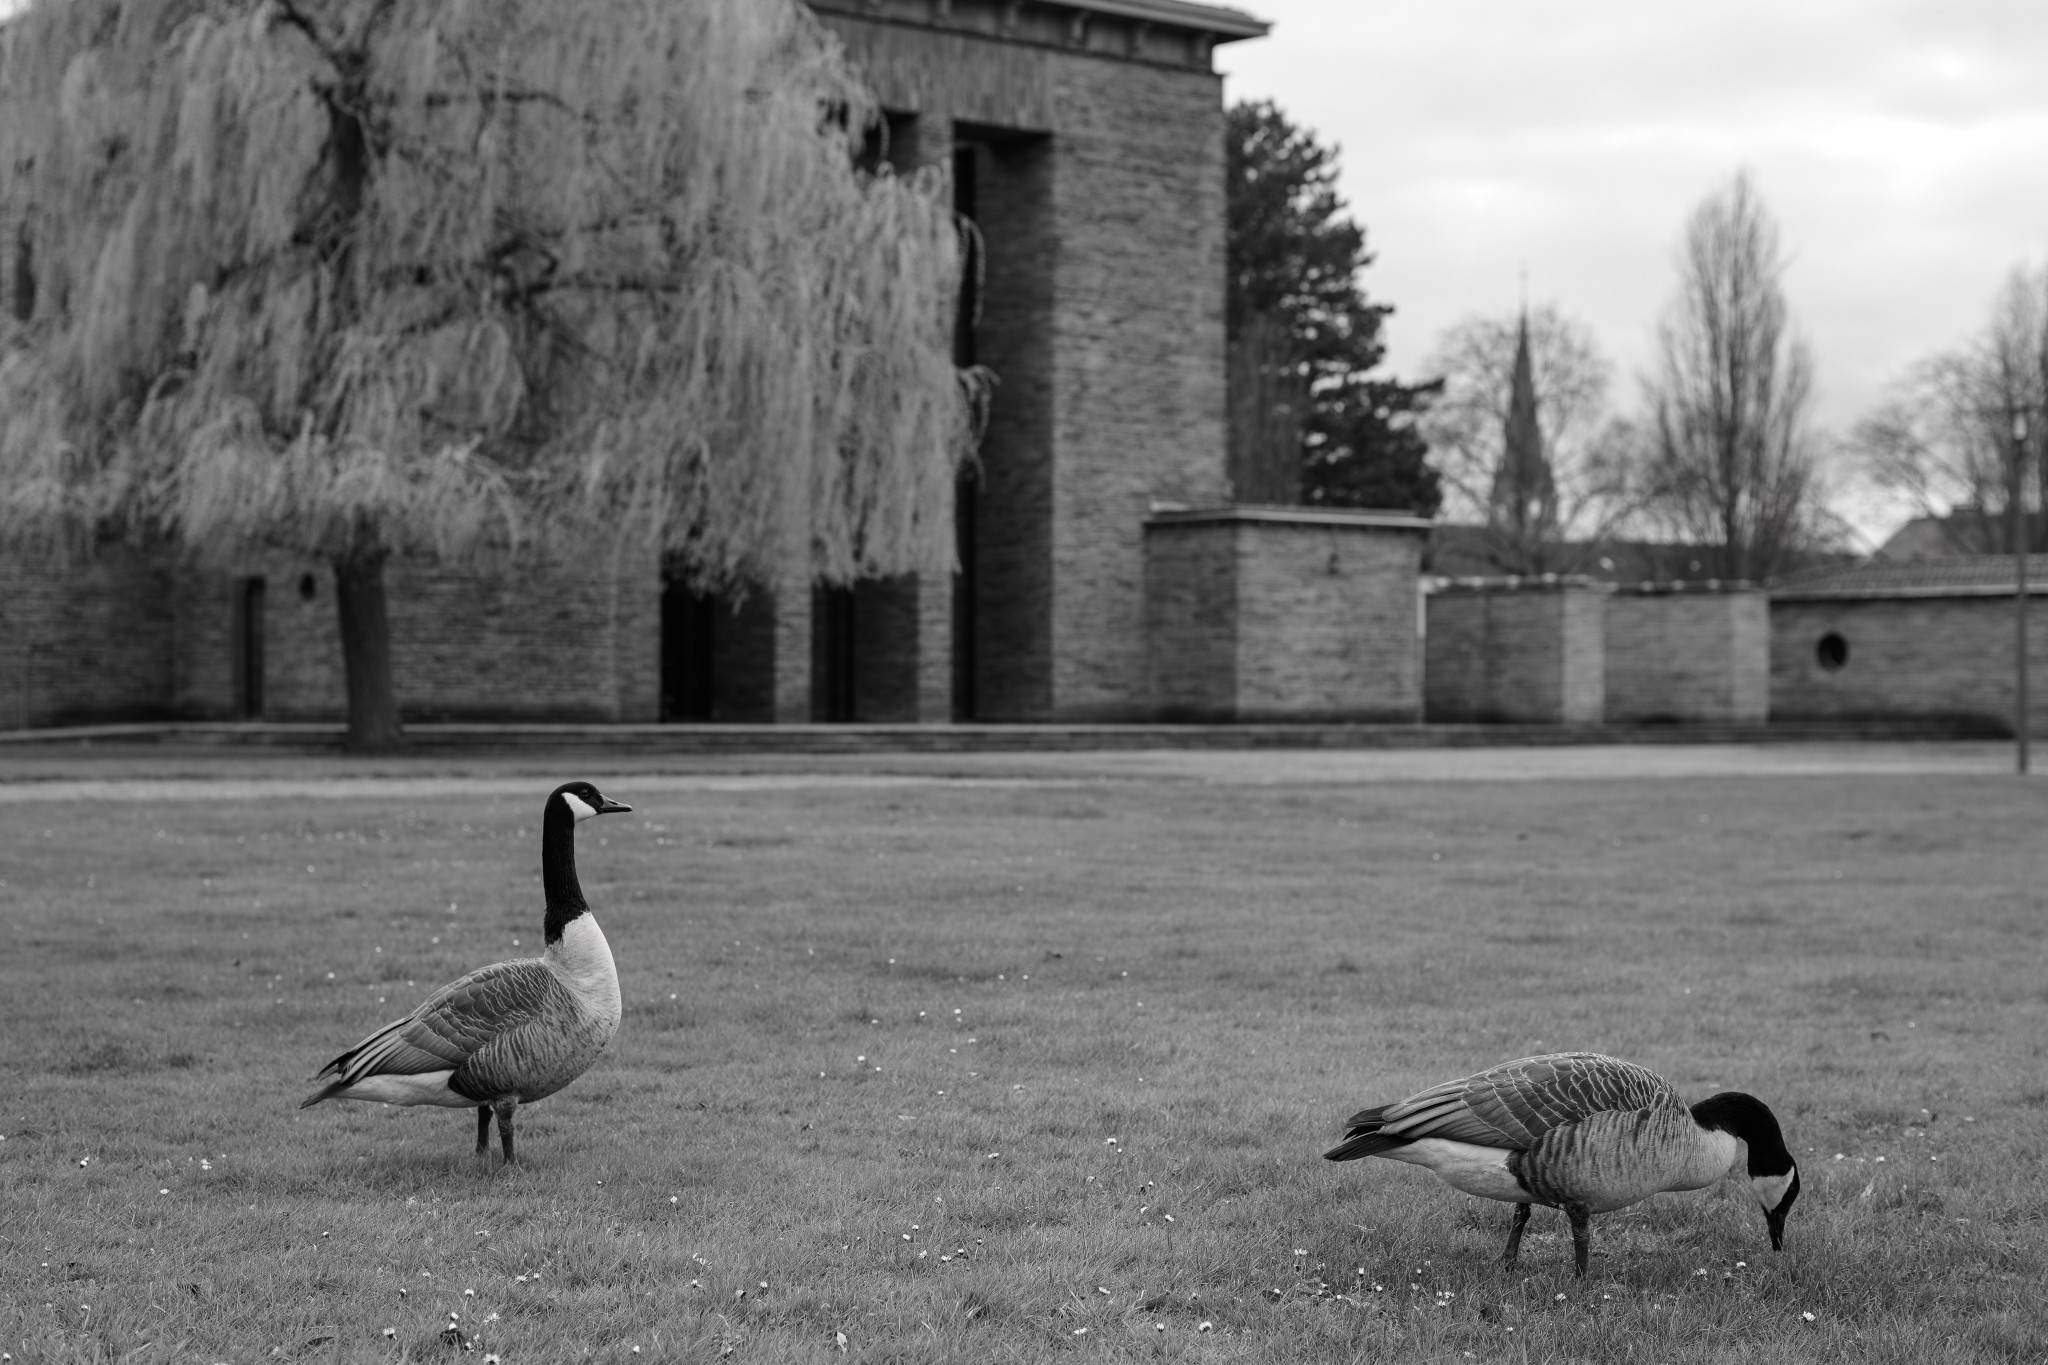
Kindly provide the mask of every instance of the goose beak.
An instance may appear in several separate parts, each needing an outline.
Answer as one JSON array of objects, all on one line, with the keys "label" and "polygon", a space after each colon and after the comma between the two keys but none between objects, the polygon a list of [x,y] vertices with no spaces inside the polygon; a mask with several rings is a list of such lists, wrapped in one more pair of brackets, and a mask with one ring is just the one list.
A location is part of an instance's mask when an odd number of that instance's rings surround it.
[{"label": "goose beak", "polygon": [[1787,1206],[1782,1204],[1779,1208],[1766,1211],[1767,1224],[1774,1251],[1782,1251],[1784,1225],[1786,1220]]},{"label": "goose beak", "polygon": [[614,813],[630,813],[633,808],[629,805],[621,803],[605,798],[596,813],[600,815]]}]

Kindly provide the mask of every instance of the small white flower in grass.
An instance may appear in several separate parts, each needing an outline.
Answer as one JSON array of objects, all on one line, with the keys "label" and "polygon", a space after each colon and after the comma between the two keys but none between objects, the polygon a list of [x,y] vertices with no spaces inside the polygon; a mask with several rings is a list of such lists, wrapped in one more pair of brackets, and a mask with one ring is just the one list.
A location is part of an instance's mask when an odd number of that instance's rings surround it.
[{"label": "small white flower in grass", "polygon": [[1812,1322],[1816,1320],[1816,1316],[1812,1311],[1802,1312],[1802,1320],[1808,1322]]},{"label": "small white flower in grass", "polygon": [[464,1297],[475,1297],[475,1292],[473,1288],[469,1289],[464,1289]]},{"label": "small white flower in grass", "polygon": [[386,1338],[395,1338],[396,1334],[395,1328],[387,1326],[383,1330],[383,1336]]},{"label": "small white flower in grass", "polygon": [[1694,1273],[1695,1277],[1706,1277],[1709,1273],[1707,1269],[1703,1268],[1698,1268]]},{"label": "small white flower in grass", "polygon": [[1167,1328],[1166,1324],[1162,1322],[1158,1323],[1155,1323],[1155,1330],[1161,1332],[1165,1332]]},{"label": "small white flower in grass", "polygon": [[1567,1300],[1567,1295],[1561,1292],[1555,1295],[1555,1300],[1561,1302]]},{"label": "small white flower in grass", "polygon": [[1198,1323],[1197,1332],[1209,1332],[1213,1330],[1213,1322],[1206,1320]]},{"label": "small white flower in grass", "polygon": [[631,1354],[641,1354],[641,1346],[636,1345],[631,1348]]},{"label": "small white flower in grass", "polygon": [[1076,1336],[1086,1335],[1090,1329],[1083,1327],[1074,1329],[1072,1334]]},{"label": "small white flower in grass", "polygon": [[168,1195],[170,1192],[168,1188],[160,1188],[159,1193],[162,1195]]},{"label": "small white flower in grass", "polygon": [[500,1357],[495,1353],[488,1353],[483,1358],[483,1365],[500,1365]]},{"label": "small white flower in grass", "polygon": [[1297,1257],[1305,1257],[1308,1253],[1306,1249],[1298,1248],[1293,1249],[1293,1255]]},{"label": "small white flower in grass", "polygon": [[401,1287],[398,1291],[401,1298],[409,1297],[409,1289]]},{"label": "small white flower in grass", "polygon": [[1164,1215],[1164,1220],[1170,1223],[1175,1221],[1174,1216],[1170,1214]]}]

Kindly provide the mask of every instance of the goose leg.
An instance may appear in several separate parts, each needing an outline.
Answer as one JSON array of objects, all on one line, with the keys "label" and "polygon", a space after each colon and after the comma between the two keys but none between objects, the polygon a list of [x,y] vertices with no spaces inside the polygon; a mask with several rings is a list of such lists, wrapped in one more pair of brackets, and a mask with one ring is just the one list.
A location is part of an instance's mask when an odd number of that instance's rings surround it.
[{"label": "goose leg", "polygon": [[515,1099],[501,1099],[493,1102],[492,1108],[496,1114],[504,1159],[507,1165],[514,1163],[513,1116],[519,1102]]},{"label": "goose leg", "polygon": [[1528,1203],[1517,1203],[1503,1257],[1503,1271],[1513,1271],[1518,1261],[1520,1242],[1532,1212],[1532,1205]]},{"label": "goose leg", "polygon": [[476,1150],[477,1157],[487,1155],[489,1148],[489,1136],[492,1111],[489,1105],[478,1105],[478,1124]]},{"label": "goose leg", "polygon": [[1580,1277],[1587,1275],[1590,1244],[1590,1212],[1585,1204],[1569,1203],[1563,1206],[1570,1223],[1573,1239],[1577,1272]]}]

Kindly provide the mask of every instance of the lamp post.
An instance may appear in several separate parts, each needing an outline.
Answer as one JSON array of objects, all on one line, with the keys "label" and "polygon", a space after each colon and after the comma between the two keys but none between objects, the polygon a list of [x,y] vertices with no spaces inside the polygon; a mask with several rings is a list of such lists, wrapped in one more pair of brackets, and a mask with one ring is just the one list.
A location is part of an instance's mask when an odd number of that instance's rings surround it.
[{"label": "lamp post", "polygon": [[2009,503],[2010,537],[2013,548],[2016,578],[2015,610],[2016,676],[2015,730],[2016,738],[2016,770],[2021,776],[2029,773],[2030,726],[2028,672],[2028,592],[2027,581],[2028,521],[2024,506],[2024,473],[2029,414],[2025,408],[2016,406],[2010,410],[2012,449]]}]

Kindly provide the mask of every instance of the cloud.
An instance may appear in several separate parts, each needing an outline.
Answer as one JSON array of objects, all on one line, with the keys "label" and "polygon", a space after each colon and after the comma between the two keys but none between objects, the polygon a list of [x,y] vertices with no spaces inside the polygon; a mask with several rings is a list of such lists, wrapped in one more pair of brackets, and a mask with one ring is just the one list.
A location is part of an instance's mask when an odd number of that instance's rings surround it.
[{"label": "cloud", "polygon": [[1845,429],[1907,363],[1976,329],[2007,271],[2048,251],[2048,101],[2048,5],[1987,0],[1935,4],[1874,0],[1731,0],[1705,7],[1628,0],[1445,0],[1437,5],[1369,6],[1345,0],[1254,0],[1250,8],[1276,24],[1272,37],[1219,48],[1229,98],[1268,98],[1343,151],[1343,188],[1379,259],[1366,276],[1369,292],[1398,308],[1390,329],[1392,366],[1412,375],[1444,326],[1469,313],[1513,308],[1525,263],[1531,294],[1591,323],[1624,377],[1647,369],[1683,223],[1697,203],[1747,166],[1783,230],[1790,305],[1819,358],[1822,420]]}]

